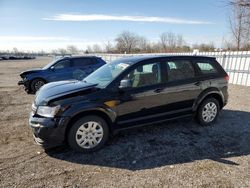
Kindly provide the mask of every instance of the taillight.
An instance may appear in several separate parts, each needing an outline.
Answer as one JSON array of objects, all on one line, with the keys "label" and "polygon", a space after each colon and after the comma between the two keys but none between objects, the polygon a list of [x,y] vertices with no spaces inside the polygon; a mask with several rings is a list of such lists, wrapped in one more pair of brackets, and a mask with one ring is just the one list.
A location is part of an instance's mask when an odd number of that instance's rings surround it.
[{"label": "taillight", "polygon": [[227,75],[223,78],[227,81],[229,81],[229,76]]}]

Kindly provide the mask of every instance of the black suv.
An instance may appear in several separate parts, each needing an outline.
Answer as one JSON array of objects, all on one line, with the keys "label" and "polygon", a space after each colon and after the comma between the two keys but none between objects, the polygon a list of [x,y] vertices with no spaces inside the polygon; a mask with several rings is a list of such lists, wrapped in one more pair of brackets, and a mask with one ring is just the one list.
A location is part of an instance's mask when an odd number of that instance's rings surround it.
[{"label": "black suv", "polygon": [[220,110],[226,105],[228,98],[228,75],[214,58],[210,57],[188,56],[140,56],[117,60],[103,66],[91,74],[81,81],[63,81],[50,83],[43,86],[39,91],[32,106],[32,111],[29,121],[30,126],[33,130],[35,139],[37,143],[47,148],[59,144],[66,143],[76,151],[87,152],[95,151],[103,146],[110,136],[120,130],[148,124],[160,122],[177,118],[196,115],[195,116],[201,125],[210,125],[215,122]]}]

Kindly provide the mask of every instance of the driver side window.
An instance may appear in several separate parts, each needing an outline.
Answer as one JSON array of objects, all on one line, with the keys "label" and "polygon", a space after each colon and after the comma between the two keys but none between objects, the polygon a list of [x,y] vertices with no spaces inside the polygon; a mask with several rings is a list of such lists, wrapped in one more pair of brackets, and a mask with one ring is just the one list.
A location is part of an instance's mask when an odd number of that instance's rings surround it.
[{"label": "driver side window", "polygon": [[129,80],[131,81],[131,85],[133,88],[137,88],[141,87],[146,86],[157,84],[161,82],[161,78],[160,63],[156,62],[158,63],[152,63],[139,66],[133,70],[127,75],[125,76],[123,80]]},{"label": "driver side window", "polygon": [[64,60],[60,61],[53,66],[55,70],[56,69],[61,69],[65,68],[70,67],[70,61],[68,60]]}]

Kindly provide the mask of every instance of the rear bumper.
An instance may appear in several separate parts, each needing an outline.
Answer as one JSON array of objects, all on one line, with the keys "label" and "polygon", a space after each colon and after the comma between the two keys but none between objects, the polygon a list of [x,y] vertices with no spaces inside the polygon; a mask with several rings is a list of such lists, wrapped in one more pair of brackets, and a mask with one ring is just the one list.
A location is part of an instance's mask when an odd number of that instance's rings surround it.
[{"label": "rear bumper", "polygon": [[36,143],[47,149],[53,147],[58,146],[63,144],[65,140],[65,132],[67,124],[69,120],[70,119],[66,117],[60,118],[48,118],[34,117],[31,113],[29,120],[29,125],[31,128],[33,132],[33,136]]}]

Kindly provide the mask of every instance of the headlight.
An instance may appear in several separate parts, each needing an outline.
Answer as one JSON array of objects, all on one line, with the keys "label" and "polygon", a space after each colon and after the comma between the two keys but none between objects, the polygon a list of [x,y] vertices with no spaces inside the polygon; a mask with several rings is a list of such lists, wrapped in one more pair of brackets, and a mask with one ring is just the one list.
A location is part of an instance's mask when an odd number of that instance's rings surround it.
[{"label": "headlight", "polygon": [[46,106],[38,106],[37,112],[36,113],[41,116],[53,118],[58,112],[60,109],[60,105],[52,107]]}]

